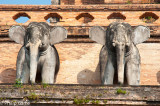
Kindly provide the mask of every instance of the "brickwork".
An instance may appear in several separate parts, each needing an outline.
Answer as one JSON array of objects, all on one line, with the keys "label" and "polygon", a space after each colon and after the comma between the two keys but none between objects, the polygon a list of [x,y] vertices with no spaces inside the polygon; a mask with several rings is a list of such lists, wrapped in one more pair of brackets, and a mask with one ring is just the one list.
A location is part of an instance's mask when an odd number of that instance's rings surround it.
[{"label": "brickwork", "polygon": [[[160,14],[159,16],[160,12],[160,4],[156,5],[155,4],[149,5],[143,4],[145,5],[116,5],[110,6],[112,5],[98,6],[52,6],[47,6],[49,7],[43,6],[25,6],[23,5],[18,7],[18,6],[7,6],[0,5],[0,14],[4,14],[0,16],[0,25],[13,25],[18,24],[14,19],[18,18],[20,16],[27,16],[31,19],[22,25],[28,25],[28,23],[36,21],[37,22],[46,22],[45,18],[48,14],[52,13],[57,14],[61,17],[62,17],[61,21],[55,25],[64,26],[93,26],[97,25],[102,26],[106,26],[115,21],[114,19],[107,19],[107,17],[108,17],[114,13],[119,13],[125,17],[125,20],[122,21],[127,22],[133,26],[139,25],[154,26],[159,26],[160,24],[160,18],[159,20]],[[158,17],[156,21],[152,23],[146,23],[139,18],[144,15],[147,11],[148,13],[148,9],[150,10],[149,13],[150,12]],[[90,15],[95,18],[92,21],[85,24],[80,21],[76,19],[76,17],[84,13],[85,13],[86,13]],[[151,15],[146,14],[146,18],[147,17]],[[117,10],[116,12],[113,10]],[[73,9],[72,10],[72,11],[69,10]],[[20,11],[23,10],[25,11]],[[38,12],[36,11],[39,10]],[[53,17],[55,16],[50,16]],[[55,24],[50,24],[53,25]]]},{"label": "brickwork", "polygon": [[[100,84],[100,74],[98,62],[99,62],[99,53],[102,46],[102,45],[94,43],[61,43],[55,45],[58,51],[60,58],[60,70],[57,77],[57,82],[55,83],[62,84]],[[149,43],[139,44],[138,46],[141,56],[141,85],[160,85],[160,64],[159,66],[160,60],[160,55],[159,57],[160,51],[160,44]],[[14,83],[15,79],[16,71],[16,60],[17,54],[21,46],[21,45],[13,43],[0,43],[0,49],[1,53],[0,58],[0,83]]]},{"label": "brickwork", "polygon": [[75,0],[61,0],[61,4],[59,5],[74,5],[75,4]]},{"label": "brickwork", "polygon": [[61,0],[61,5],[83,5],[81,4],[85,5],[98,4],[134,4],[143,3],[141,4],[150,3],[159,3],[159,1],[157,0]]},{"label": "brickwork", "polygon": [[[106,29],[108,25],[112,22],[118,21],[127,22],[134,27],[138,25],[143,25],[148,26],[151,30],[151,38],[145,43],[138,45],[140,51],[141,57],[141,85],[160,85],[160,65],[159,67],[160,59],[160,49],[159,51],[160,43],[159,45],[160,39],[160,4],[134,4],[135,3],[138,3],[143,0],[141,0],[132,0],[133,3],[119,5],[115,4],[111,5],[80,5],[85,3],[81,0],[71,0],[69,1],[65,0],[61,0],[61,5],[17,5],[0,5],[0,14],[4,14],[0,16],[0,83],[12,83],[15,81],[16,69],[16,57],[21,45],[13,43],[8,37],[8,32],[9,28],[13,25],[22,25],[25,27],[31,22],[46,22],[47,19],[51,17],[54,18],[59,18],[59,22],[55,23],[49,23],[52,27],[57,26],[64,26],[68,31],[68,38],[62,43],[55,45],[59,53],[60,57],[60,62],[61,64],[59,73],[57,79],[56,83],[61,84],[100,84],[100,75],[98,62],[100,49],[101,49],[102,45],[96,43],[89,39],[88,32],[90,27],[95,26],[102,26]],[[25,23],[21,24],[14,21],[21,16],[26,16],[31,19]],[[128,0],[104,0],[104,4],[110,2],[114,3],[119,2],[125,3]],[[151,17],[155,19],[152,23],[146,23],[145,17]],[[146,3],[150,0],[144,0],[142,1]],[[65,5],[71,3],[76,5]],[[98,2],[103,3],[103,0]],[[90,2],[92,4],[95,2]]]}]

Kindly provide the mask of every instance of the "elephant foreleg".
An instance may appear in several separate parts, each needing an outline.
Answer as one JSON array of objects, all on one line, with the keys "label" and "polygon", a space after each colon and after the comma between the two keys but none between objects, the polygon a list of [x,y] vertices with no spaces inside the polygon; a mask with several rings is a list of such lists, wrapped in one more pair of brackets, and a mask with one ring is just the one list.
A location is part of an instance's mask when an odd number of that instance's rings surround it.
[{"label": "elephant foreleg", "polygon": [[22,83],[28,83],[30,74],[29,66],[28,68],[27,62],[24,62],[23,67],[23,69],[22,74],[20,78]]},{"label": "elephant foreleg", "polygon": [[102,84],[109,85],[109,84],[113,84],[114,72],[114,67],[112,61],[112,55],[109,56],[107,49],[107,47],[105,46],[103,46],[100,53],[100,65],[101,79]]},{"label": "elephant foreleg", "polygon": [[129,61],[126,66],[126,74],[128,85],[139,85],[140,83],[140,64],[137,64],[133,61]]},{"label": "elephant foreleg", "polygon": [[16,70],[16,79],[20,79],[22,72],[24,64],[25,58],[25,51],[24,47],[22,47],[19,52],[17,57]]},{"label": "elephant foreleg", "polygon": [[55,73],[55,66],[57,65],[53,65],[52,63],[52,65],[47,63],[43,65],[42,76],[42,83],[54,84],[52,83],[54,83],[54,79],[55,75],[54,77]]},{"label": "elephant foreleg", "polygon": [[108,85],[112,85],[113,84],[114,74],[115,70],[112,62],[110,58],[108,58],[105,71],[104,74],[103,81],[102,79],[103,84]]},{"label": "elephant foreleg", "polygon": [[100,73],[101,83],[103,84],[104,73],[106,68],[107,60],[108,53],[107,50],[106,46],[103,46],[100,53],[99,61],[100,69]]}]

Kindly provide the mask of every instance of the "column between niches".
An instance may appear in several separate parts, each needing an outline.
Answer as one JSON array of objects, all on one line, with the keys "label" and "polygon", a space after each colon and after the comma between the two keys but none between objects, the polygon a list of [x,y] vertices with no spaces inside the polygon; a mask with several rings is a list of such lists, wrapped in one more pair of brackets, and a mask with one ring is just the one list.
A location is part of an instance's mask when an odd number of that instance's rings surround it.
[{"label": "column between niches", "polygon": [[75,0],[75,5],[82,5],[82,0]]}]

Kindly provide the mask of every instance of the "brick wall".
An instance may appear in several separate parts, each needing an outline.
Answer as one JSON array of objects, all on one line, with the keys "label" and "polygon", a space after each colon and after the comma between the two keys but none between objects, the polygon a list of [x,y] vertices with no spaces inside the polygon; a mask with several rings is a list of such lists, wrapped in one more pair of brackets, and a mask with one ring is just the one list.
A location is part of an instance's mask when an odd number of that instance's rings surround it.
[{"label": "brick wall", "polygon": [[[107,17],[109,17],[113,14],[118,13],[122,16],[126,18],[122,21],[127,22],[133,26],[139,25],[154,26],[159,26],[160,24],[160,20],[159,16],[160,12],[159,13],[160,8],[160,4],[152,4],[150,5],[146,4],[136,5],[130,4],[132,5],[111,5],[99,6],[95,5],[79,6],[24,6],[26,5],[19,6],[15,6],[5,5],[7,6],[0,5],[0,14],[4,14],[2,15],[0,15],[0,25],[11,25],[20,24],[14,20],[21,16],[25,16],[29,18],[30,18],[27,22],[22,25],[28,25],[28,23],[36,21],[37,22],[46,22],[46,17],[50,14],[56,14],[62,18],[59,23],[55,24],[57,25],[64,26],[93,26],[97,25],[102,26],[106,26],[115,21],[114,18],[114,17],[111,19]],[[85,24],[81,21],[80,21],[75,18],[82,15],[83,14],[88,14],[88,17],[93,17],[92,21]],[[150,23],[145,23],[145,21],[143,21],[141,16],[145,16],[143,18],[150,16],[153,18],[157,17],[154,22]],[[51,15],[47,18],[54,17],[56,17],[57,16]],[[79,18],[83,18],[83,15],[82,17]],[[50,24],[53,25],[54,27],[54,24]],[[116,16],[115,19],[117,18]]]},{"label": "brick wall", "polygon": [[75,0],[61,0],[61,5],[74,5],[75,4]]},{"label": "brick wall", "polygon": [[98,4],[135,4],[142,3],[140,4],[151,3],[159,3],[160,1],[156,0],[61,0],[61,5],[83,5],[81,4],[85,5]]},{"label": "brick wall", "polygon": [[[60,58],[60,70],[57,77],[57,82],[55,83],[62,84],[100,84],[100,74],[98,62],[99,62],[99,53],[102,46],[102,45],[95,43],[61,43],[55,45],[58,51]],[[158,43],[144,43],[138,45],[141,57],[141,85],[160,85],[160,67],[159,62],[160,64],[160,58],[159,53],[160,55],[160,48],[159,50],[160,44]],[[14,83],[15,79],[16,71],[16,60],[17,54],[21,46],[21,45],[14,43],[0,43],[0,83]]]},{"label": "brick wall", "polygon": [[[117,5],[87,5],[86,6],[82,5],[75,6],[71,5],[57,6],[45,6],[39,5],[41,6],[21,5],[18,6],[14,5],[0,5],[0,14],[4,14],[0,16],[0,83],[13,83],[15,79],[16,68],[15,63],[16,65],[16,60],[17,54],[21,46],[10,41],[8,37],[8,29],[13,25],[20,25],[27,26],[29,23],[34,21],[39,22],[46,22],[46,17],[55,16],[60,17],[60,22],[51,24],[52,23],[48,23],[52,26],[64,26],[68,31],[68,38],[62,43],[55,45],[58,51],[60,56],[60,60],[61,64],[60,71],[57,78],[57,83],[71,84],[75,83],[80,84],[98,84],[100,83],[98,59],[100,50],[102,45],[97,44],[90,40],[88,34],[88,29],[93,26],[102,26],[106,28],[111,22],[117,21],[117,16],[119,16],[123,22],[127,22],[133,26],[142,25],[149,26],[151,30],[151,39],[148,40],[148,43],[144,43],[139,45],[138,46],[141,56],[141,85],[160,85],[160,65],[159,67],[160,60],[159,51],[160,43],[159,45],[160,39],[160,11],[159,13],[160,8],[160,4],[135,4]],[[141,19],[144,14],[151,14],[152,17],[159,17],[152,23],[146,23]],[[21,15],[27,16],[31,19],[24,24],[20,24],[13,20]],[[74,4],[79,4],[82,0],[76,0]],[[155,44],[154,42],[159,42]],[[153,43],[149,43],[150,41]]]},{"label": "brick wall", "polygon": [[105,2],[105,0],[81,0],[82,4],[104,4]]}]

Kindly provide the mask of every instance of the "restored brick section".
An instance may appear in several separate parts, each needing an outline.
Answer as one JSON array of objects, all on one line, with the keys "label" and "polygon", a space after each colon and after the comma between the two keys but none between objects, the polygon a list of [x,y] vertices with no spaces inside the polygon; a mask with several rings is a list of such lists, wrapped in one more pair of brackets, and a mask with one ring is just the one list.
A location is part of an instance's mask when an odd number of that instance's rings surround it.
[{"label": "restored brick section", "polygon": [[[100,84],[100,74],[98,62],[99,60],[99,53],[102,46],[102,45],[94,43],[61,43],[55,45],[58,51],[60,58],[60,69],[59,73],[57,77],[57,82],[55,83],[62,84]],[[141,85],[160,85],[160,64],[159,66],[160,60],[160,55],[159,57],[160,51],[160,44],[156,43],[144,43],[139,45],[138,46],[141,57]],[[0,58],[0,83],[12,83],[15,81],[16,69],[16,60],[17,54],[21,46],[21,45],[13,43],[0,43],[0,49],[1,53]]]},{"label": "restored brick section", "polygon": [[159,3],[159,1],[157,0],[61,0],[61,5],[82,5],[83,3],[83,5],[98,4],[113,4],[115,3],[118,4],[116,3],[121,4],[132,4],[143,3],[141,4],[146,3]]},{"label": "restored brick section", "polygon": [[61,0],[60,6],[61,5],[74,5],[75,4],[75,0]]}]

